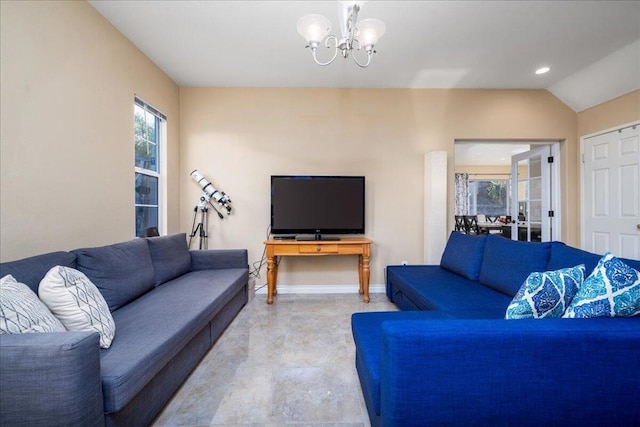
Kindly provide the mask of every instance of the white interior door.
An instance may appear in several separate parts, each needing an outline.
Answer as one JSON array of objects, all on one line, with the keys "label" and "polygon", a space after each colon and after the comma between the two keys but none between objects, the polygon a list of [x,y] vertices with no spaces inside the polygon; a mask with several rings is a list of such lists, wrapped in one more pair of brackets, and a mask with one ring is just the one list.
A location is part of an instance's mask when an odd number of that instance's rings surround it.
[{"label": "white interior door", "polygon": [[583,139],[583,168],[582,245],[583,249],[600,254],[609,251],[620,257],[640,259],[640,151],[639,124],[621,129]]},{"label": "white interior door", "polygon": [[511,215],[512,219],[511,236],[512,240],[531,241],[550,241],[553,235],[550,217],[553,215],[551,207],[551,170],[549,160],[551,156],[551,146],[545,145],[512,157],[512,166]]}]

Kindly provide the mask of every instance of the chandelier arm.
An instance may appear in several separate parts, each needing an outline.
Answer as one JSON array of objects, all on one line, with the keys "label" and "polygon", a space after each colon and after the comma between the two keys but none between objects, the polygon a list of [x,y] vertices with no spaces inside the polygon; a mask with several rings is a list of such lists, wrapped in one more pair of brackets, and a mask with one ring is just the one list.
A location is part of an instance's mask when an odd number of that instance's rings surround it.
[{"label": "chandelier arm", "polygon": [[367,54],[367,59],[366,63],[360,63],[356,57],[355,52],[352,56],[352,57],[354,61],[359,67],[364,68],[368,67],[370,65],[372,56],[376,52],[371,49],[372,50],[367,49],[369,50],[366,50]]},{"label": "chandelier arm", "polygon": [[311,49],[314,60],[317,64],[322,66],[326,66],[330,64],[336,59],[338,51],[337,40],[338,39],[334,36],[332,35],[328,35],[324,43],[327,48],[330,48],[329,43],[330,40],[333,40],[336,46],[334,48],[334,54],[332,58],[328,61],[323,63],[318,60],[316,54],[317,49],[316,47],[312,47]]},{"label": "chandelier arm", "polygon": [[329,45],[330,41],[333,41],[336,48],[338,45],[338,41],[336,36],[332,35],[329,35],[325,38],[324,43],[325,47],[330,48],[331,46]]}]

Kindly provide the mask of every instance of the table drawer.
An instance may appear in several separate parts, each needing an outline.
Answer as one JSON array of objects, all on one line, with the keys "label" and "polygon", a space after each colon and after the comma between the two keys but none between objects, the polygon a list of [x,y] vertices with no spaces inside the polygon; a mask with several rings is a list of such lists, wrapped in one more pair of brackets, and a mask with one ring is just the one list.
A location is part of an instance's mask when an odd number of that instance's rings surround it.
[{"label": "table drawer", "polygon": [[318,244],[316,245],[299,245],[299,253],[303,254],[308,253],[338,253],[338,244]]}]

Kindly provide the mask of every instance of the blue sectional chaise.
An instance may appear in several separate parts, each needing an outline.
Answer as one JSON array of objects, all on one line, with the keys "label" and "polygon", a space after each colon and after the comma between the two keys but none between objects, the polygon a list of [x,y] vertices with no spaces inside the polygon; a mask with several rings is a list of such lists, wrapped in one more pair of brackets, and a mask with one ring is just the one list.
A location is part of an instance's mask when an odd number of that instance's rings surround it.
[{"label": "blue sectional chaise", "polygon": [[[357,313],[352,316],[352,328],[356,349],[356,366],[372,426],[605,426],[640,426],[640,317],[614,318],[568,319],[563,318],[504,320],[507,307],[529,273],[536,271],[548,271],[585,264],[587,276],[595,268],[601,256],[570,247],[560,242],[534,243],[512,241],[496,235],[472,236],[452,232],[439,266],[389,266],[386,271],[387,295],[401,310],[397,312]],[[621,260],[640,271],[640,260]]]},{"label": "blue sectional chaise", "polygon": [[10,274],[37,293],[40,281],[51,267],[58,265],[79,269],[96,285],[106,300],[116,325],[115,336],[109,349],[100,349],[98,332],[76,332],[0,334],[0,426],[145,426],[151,422],[241,309],[247,302],[248,267],[246,250],[213,250],[189,251],[184,233],[169,236],[143,238],[102,247],[80,249],[69,252],[54,252],[17,261],[0,264],[0,277]]}]

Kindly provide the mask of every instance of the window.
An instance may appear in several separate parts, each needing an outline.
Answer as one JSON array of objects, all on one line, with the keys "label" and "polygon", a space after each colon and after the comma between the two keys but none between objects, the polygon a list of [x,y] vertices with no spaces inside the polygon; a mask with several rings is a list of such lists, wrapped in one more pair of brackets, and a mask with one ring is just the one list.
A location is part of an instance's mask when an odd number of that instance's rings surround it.
[{"label": "window", "polygon": [[154,230],[158,230],[160,225],[159,217],[160,203],[160,183],[161,179],[160,168],[160,147],[164,140],[164,133],[166,121],[166,116],[156,110],[141,99],[136,97],[134,103],[134,132],[135,154],[135,218],[136,236],[141,238]]},{"label": "window", "polygon": [[474,215],[480,214],[489,215],[509,215],[510,199],[510,180],[506,179],[499,179],[495,180],[469,180],[469,214]]}]

